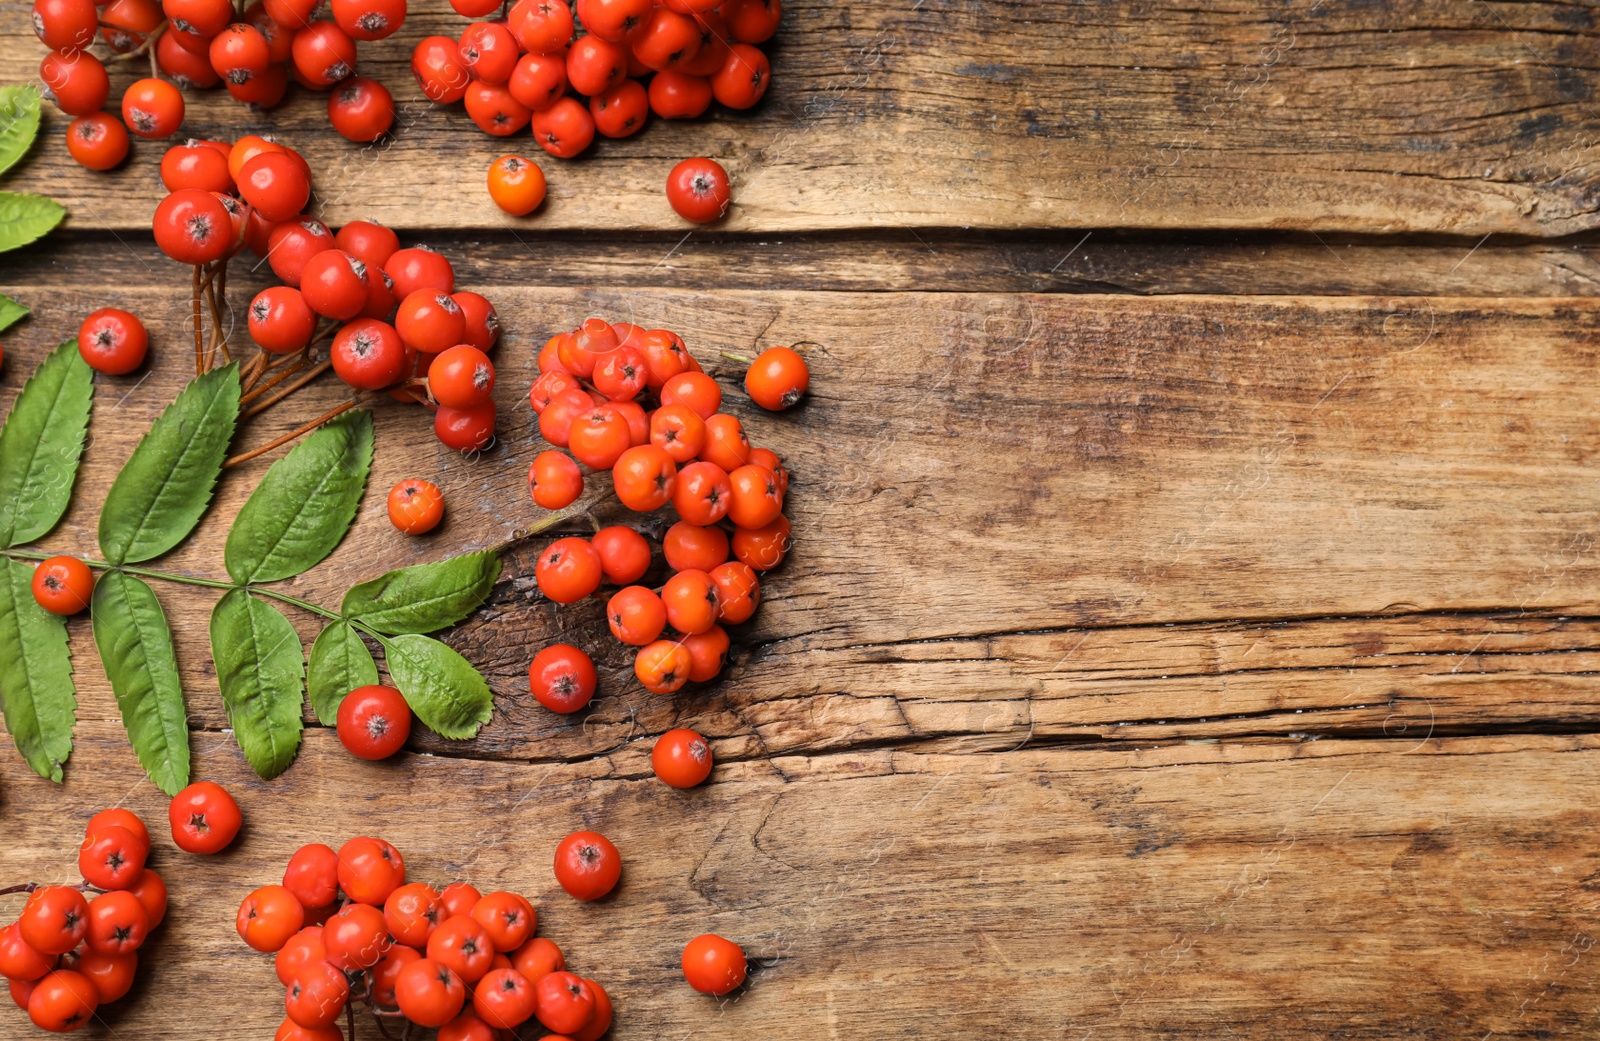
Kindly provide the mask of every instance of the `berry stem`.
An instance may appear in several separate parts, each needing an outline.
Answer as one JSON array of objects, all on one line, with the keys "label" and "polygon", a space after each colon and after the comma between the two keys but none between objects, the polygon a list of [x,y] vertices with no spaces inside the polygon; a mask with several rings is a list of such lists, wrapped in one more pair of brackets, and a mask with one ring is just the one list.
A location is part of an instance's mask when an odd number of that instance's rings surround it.
[{"label": "berry stem", "polygon": [[[132,60],[147,53],[151,54],[152,65],[154,66],[154,48],[158,39],[169,26],[169,22],[165,19],[145,37],[144,41],[135,48],[112,56],[106,60],[110,62]],[[101,28],[121,29],[116,26],[109,26],[103,22],[99,22]]]},{"label": "berry stem", "polygon": [[743,363],[747,365],[752,363],[753,359],[745,355],[733,352],[723,351],[720,356],[729,360]]},{"label": "berry stem", "polygon": [[[237,587],[232,583],[129,565],[116,565],[107,561],[90,558],[80,558],[85,565],[93,569],[102,570],[119,570],[132,574],[185,584],[222,589],[231,589]],[[0,549],[0,555],[27,560],[41,561],[49,559],[56,554],[20,549]]]},{"label": "berry stem", "polygon": [[204,374],[205,369],[205,355],[201,322],[201,291],[202,270],[200,265],[195,265],[193,277],[192,318],[193,323],[197,377]]},{"label": "berry stem", "polygon": [[9,895],[19,893],[31,893],[39,888],[37,883],[28,882],[0,889],[0,896]]},{"label": "berry stem", "polygon": [[[309,347],[303,349],[269,365],[256,377],[256,381],[244,388],[245,392],[241,398],[241,405],[245,405],[265,393],[277,384],[301,371],[309,360],[308,355]],[[281,369],[283,370],[266,382],[255,385],[266,373]]]},{"label": "berry stem", "polygon": [[280,393],[265,401],[247,410],[243,418],[250,418],[271,407],[331,368],[332,364],[331,360],[324,360]]},{"label": "berry stem", "polygon": [[[244,463],[310,432],[346,411],[356,406],[357,402],[353,399],[332,409],[323,415],[257,448],[228,459],[222,464],[225,469]],[[246,415],[254,415],[254,409]]]}]

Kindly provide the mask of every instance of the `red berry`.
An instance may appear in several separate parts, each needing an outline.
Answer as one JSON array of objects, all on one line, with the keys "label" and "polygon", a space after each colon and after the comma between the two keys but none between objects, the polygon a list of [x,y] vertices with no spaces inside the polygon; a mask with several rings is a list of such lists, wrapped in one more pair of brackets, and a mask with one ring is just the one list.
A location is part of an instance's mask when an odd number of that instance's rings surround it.
[{"label": "red berry", "polygon": [[243,824],[239,806],[224,788],[212,782],[195,782],[184,789],[169,803],[169,821],[174,842],[179,848],[191,853],[206,855],[218,853],[232,842]]},{"label": "red berry", "polygon": [[134,82],[125,90],[121,105],[123,120],[130,132],[143,138],[156,139],[171,136],[183,123],[185,109],[182,94],[171,84],[159,79],[145,78]]},{"label": "red berry", "polygon": [[366,263],[370,267],[383,268],[399,249],[399,238],[393,230],[370,221],[358,220],[350,222],[339,229],[336,238],[337,246]]},{"label": "red berry", "polygon": [[40,77],[46,89],[46,94],[61,111],[73,116],[87,116],[100,110],[109,96],[109,77],[103,63],[87,50],[64,53],[52,51],[41,60]]},{"label": "red berry", "polygon": [[692,158],[678,163],[670,173],[667,182],[667,198],[673,209],[685,219],[695,223],[707,223],[718,219],[726,213],[731,197],[727,173],[719,163],[707,158]]},{"label": "red berry", "polygon": [[356,40],[369,41],[384,39],[396,32],[404,23],[407,12],[407,0],[333,0],[331,10],[334,20],[343,31]]},{"label": "red berry", "polygon": [[313,89],[324,89],[352,74],[356,60],[356,46],[354,40],[333,21],[317,21],[295,34],[292,49],[292,63],[302,82]]},{"label": "red berry", "polygon": [[148,337],[142,322],[130,312],[112,308],[102,308],[90,314],[80,326],[77,341],[80,354],[91,367],[108,375],[124,375],[139,367],[144,360],[148,347]]},{"label": "red berry", "polygon": [[597,685],[597,674],[591,658],[580,649],[568,644],[556,644],[540,650],[535,656],[529,668],[530,689],[535,699],[552,711],[563,713],[575,712],[586,706],[592,698]]},{"label": "red berry", "polygon": [[364,143],[376,141],[388,131],[394,121],[394,102],[389,90],[377,81],[363,77],[353,76],[341,82],[329,93],[328,106],[329,121],[336,131],[349,140]]},{"label": "red berry", "polygon": [[257,76],[264,74],[272,63],[271,47],[265,35],[256,27],[244,22],[235,22],[211,39],[208,53],[211,66],[224,80],[233,85],[244,85]]},{"label": "red berry", "polygon": [[448,447],[464,453],[479,451],[486,448],[493,442],[496,410],[492,401],[471,408],[459,409],[441,406],[436,413],[434,426],[436,437]]},{"label": "red berry", "polygon": [[439,488],[431,482],[413,478],[401,481],[392,488],[387,501],[387,511],[392,524],[399,530],[407,534],[420,535],[432,530],[441,522],[444,511],[444,503]]},{"label": "red berry", "polygon": [[462,64],[474,78],[490,84],[505,84],[510,78],[519,58],[518,43],[504,23],[484,21],[471,24],[463,31],[458,46],[458,53]]},{"label": "red berry", "polygon": [[600,558],[604,577],[607,582],[621,586],[629,585],[641,579],[648,570],[651,558],[650,544],[638,531],[624,525],[614,525],[602,529],[594,535],[591,541]]},{"label": "red berry", "polygon": [[717,995],[726,994],[737,988],[744,982],[747,972],[746,956],[739,946],[724,938],[713,934],[706,934],[693,938],[686,946],[682,955],[682,968],[686,979],[694,989],[702,993]]},{"label": "red berry", "polygon": [[[574,898],[587,901],[601,898],[612,891],[620,878],[622,864],[618,850],[606,837],[591,831],[581,831],[570,834],[559,843],[555,853],[554,870],[558,883]],[[576,1029],[584,1024],[556,1026],[540,1018],[550,1029]],[[569,975],[556,972],[555,976]]]},{"label": "red berry", "polygon": [[667,731],[654,744],[651,757],[652,767],[657,777],[665,783],[675,788],[691,788],[703,782],[710,775],[713,765],[712,753],[706,740],[693,730],[680,728]]},{"label": "red berry", "polygon": [[98,13],[92,0],[34,0],[32,8],[32,23],[35,33],[44,44],[52,50],[65,53],[73,53],[88,47],[93,42],[98,26]]},{"label": "red berry", "polygon": [[721,66],[712,77],[712,89],[717,101],[730,108],[742,110],[754,106],[766,92],[770,76],[769,62],[763,52],[754,46],[746,43],[735,43],[731,47]]},{"label": "red berry", "polygon": [[355,689],[340,702],[337,720],[338,733],[342,744],[353,754],[362,759],[375,760],[387,758],[400,750],[409,736],[412,714],[403,696],[395,687],[370,685]]},{"label": "red berry", "polygon": [[301,213],[309,199],[310,181],[302,161],[286,152],[262,152],[249,159],[242,167],[238,181],[239,194],[268,220],[275,222],[289,221]]},{"label": "red berry", "polygon": [[431,289],[447,295],[454,291],[455,279],[452,266],[446,258],[435,252],[422,247],[395,250],[383,264],[385,271],[393,278],[395,295],[402,300],[420,289]]},{"label": "red berry", "polygon": [[274,273],[285,283],[298,288],[305,267],[311,258],[334,246],[334,237],[325,225],[314,219],[303,216],[277,224],[269,232],[267,258]]},{"label": "red berry", "polygon": [[558,603],[573,603],[586,597],[598,589],[603,574],[598,554],[587,540],[575,536],[555,540],[540,556],[536,565],[536,581],[541,591],[550,599]]},{"label": "red berry", "polygon": [[560,158],[572,158],[583,152],[592,143],[595,130],[593,119],[587,107],[572,97],[562,97],[548,108],[532,114],[531,120],[535,141],[549,153]]},{"label": "red berry", "polygon": [[412,53],[411,68],[421,90],[435,104],[450,104],[462,99],[472,79],[460,60],[458,42],[444,36],[429,36],[418,42]]},{"label": "red berry", "polygon": [[703,115],[713,101],[713,92],[709,78],[670,70],[656,74],[651,80],[648,89],[648,99],[651,110],[661,117],[671,119],[691,119]]},{"label": "red berry", "polygon": [[582,474],[576,463],[564,453],[552,450],[541,453],[530,467],[529,476],[530,489],[534,502],[545,509],[556,510],[564,508],[577,500],[582,493],[584,485]]},{"label": "red berry", "polygon": [[314,311],[326,317],[340,321],[352,319],[361,313],[368,300],[367,269],[365,263],[337,248],[326,250],[311,257],[302,271],[299,289],[306,304]]},{"label": "red berry", "polygon": [[353,388],[364,390],[378,390],[391,386],[403,378],[410,369],[411,360],[409,351],[394,327],[380,320],[361,318],[346,324],[334,338],[330,351],[332,366],[339,378]]},{"label": "red berry", "polygon": [[454,408],[472,408],[491,400],[495,379],[494,365],[484,352],[470,345],[458,344],[437,354],[428,369],[429,388],[434,398],[439,404]]},{"label": "red berry", "polygon": [[126,156],[129,149],[128,133],[123,124],[113,116],[101,111],[73,120],[66,132],[68,150],[74,160],[87,169],[103,171],[115,168]]},{"label": "red berry", "polygon": [[395,327],[407,346],[424,353],[440,353],[461,342],[465,333],[465,320],[460,308],[448,294],[448,290],[418,289],[403,297],[396,314]]},{"label": "red berry", "polygon": [[300,290],[290,286],[273,286],[264,290],[255,297],[247,310],[247,324],[252,340],[265,351],[281,354],[293,352],[306,346],[313,336],[317,319],[316,315],[306,302]]}]

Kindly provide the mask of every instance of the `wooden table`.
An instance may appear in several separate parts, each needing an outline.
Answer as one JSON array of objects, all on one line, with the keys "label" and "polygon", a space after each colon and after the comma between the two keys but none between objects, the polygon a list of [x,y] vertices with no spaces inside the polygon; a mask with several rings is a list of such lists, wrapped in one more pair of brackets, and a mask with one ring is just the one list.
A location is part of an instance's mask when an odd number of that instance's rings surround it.
[{"label": "wooden table", "polygon": [[[611,988],[620,1038],[1578,1037],[1593,1031],[1596,1003],[1600,556],[1594,235],[1600,209],[1595,9],[1564,3],[1308,0],[1257,4],[791,3],[774,57],[775,87],[759,111],[652,128],[574,163],[547,162],[551,201],[531,220],[505,219],[477,184],[501,146],[421,100],[404,69],[411,41],[461,24],[431,0],[391,42],[362,46],[362,68],[392,86],[403,111],[393,141],[361,150],[332,135],[314,97],[256,117],[212,94],[192,100],[189,133],[219,137],[268,128],[306,152],[330,222],[373,216],[443,250],[500,308],[501,443],[470,465],[440,448],[416,411],[380,404],[373,490],[418,473],[444,485],[450,520],[427,540],[398,536],[370,491],[351,537],[295,591],[320,601],[388,566],[503,545],[506,570],[489,606],[447,638],[486,670],[500,698],[492,724],[467,745],[420,736],[392,763],[360,764],[319,728],[278,781],[257,782],[227,732],[204,632],[211,599],[162,591],[176,628],[200,776],[231,786],[250,822],[234,850],[205,861],[157,844],[175,910],[149,950],[140,988],[87,1037],[265,1039],[282,1013],[271,965],[233,935],[234,907],[301,843],[376,831],[405,851],[414,877],[527,890],[574,965]],[[592,313],[677,329],[702,353],[813,340],[813,394],[791,414],[747,415],[753,435],[790,461],[797,545],[720,682],[671,697],[645,695],[606,638],[598,604],[556,610],[534,591],[525,470],[540,447],[526,401],[534,343]],[[99,496],[147,423],[183,382],[188,278],[149,242],[159,145],[111,176],[85,175],[49,139],[7,186],[47,191],[72,207],[68,224],[41,247],[0,261],[0,286],[36,310],[6,341],[0,405],[91,307],[114,303],[142,314],[157,341],[147,377],[102,381],[79,492],[50,548],[91,551]],[[119,802],[160,821],[166,801],[139,771],[82,620],[71,625],[80,701],[76,751],[59,788],[0,748],[0,877],[65,878],[86,813]],[[530,702],[525,669],[532,650],[560,636],[603,651],[603,696],[585,718],[557,718]],[[628,864],[616,899],[581,907],[551,884],[552,845],[580,825],[614,837]],[[733,172],[737,203],[724,225],[685,233],[658,190],[670,162],[691,153],[718,156]],[[736,937],[760,963],[748,990],[720,1005],[681,984],[678,950],[702,930]],[[712,784],[677,793],[649,775],[652,737],[677,724],[708,734],[719,762]],[[217,575],[226,523],[269,460],[228,473],[207,523],[166,566]],[[0,53],[13,80],[39,59],[20,0],[7,2]],[[255,444],[341,398],[322,384],[240,435]]]}]

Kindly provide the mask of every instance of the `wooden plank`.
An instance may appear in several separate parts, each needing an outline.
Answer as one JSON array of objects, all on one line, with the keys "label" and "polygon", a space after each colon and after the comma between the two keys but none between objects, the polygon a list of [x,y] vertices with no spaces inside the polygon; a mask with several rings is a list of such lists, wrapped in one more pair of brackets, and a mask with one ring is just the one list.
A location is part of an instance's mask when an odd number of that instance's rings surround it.
[{"label": "wooden plank", "polygon": [[[646,740],[585,764],[550,766],[410,756],[383,765],[354,761],[325,732],[312,735],[303,765],[270,785],[254,780],[223,740],[204,747],[197,772],[234,790],[249,822],[234,850],[216,860],[179,854],[159,830],[155,862],[171,883],[173,912],[145,955],[139,989],[82,1037],[264,1038],[282,1014],[270,959],[246,950],[231,929],[237,903],[253,886],[274,880],[298,843],[379,832],[403,850],[410,878],[524,890],[538,903],[540,929],[616,996],[616,1038],[882,1037],[956,1039],[994,1022],[1016,1037],[1237,1036],[1247,1038],[1393,1038],[1397,1023],[1418,1038],[1577,1036],[1592,1017],[1595,853],[1586,837],[1600,822],[1589,793],[1600,780],[1600,742],[1594,736],[1177,745],[928,756],[881,750],[721,767],[707,787],[680,794],[645,776]],[[53,789],[0,748],[8,827],[4,860],[6,879],[67,877],[83,819],[106,803],[125,803],[159,825],[165,802],[119,754],[115,727],[87,721],[78,754],[105,761]],[[616,897],[579,906],[553,886],[547,859],[560,835],[594,825],[617,841],[627,865]],[[738,939],[759,962],[751,986],[724,1006],[690,992],[676,971],[681,943],[707,929]],[[228,996],[227,1024],[182,1013],[156,995]]]},{"label": "wooden plank", "polygon": [[[1483,729],[1592,727],[1596,720],[1597,580],[1590,450],[1596,440],[1594,310],[1574,301],[1071,297],[504,289],[495,291],[508,337],[498,355],[502,443],[471,464],[440,449],[421,413],[379,400],[374,490],[420,472],[441,482],[450,505],[446,524],[430,539],[404,539],[385,522],[381,494],[369,495],[353,533],[331,560],[295,582],[296,594],[332,606],[348,586],[385,568],[509,542],[506,574],[488,608],[448,637],[484,668],[501,698],[473,756],[570,761],[692,719],[737,759],[885,744],[992,749],[1044,742],[1283,734],[1412,736]],[[528,502],[523,475],[541,443],[525,401],[535,343],[591,311],[679,329],[724,381],[757,442],[774,445],[796,468],[789,507],[800,539],[791,560],[768,580],[763,610],[735,635],[735,663],[722,682],[669,699],[645,695],[632,680],[629,656],[606,635],[599,602],[558,609],[536,594],[531,559],[546,540],[515,537],[543,514]],[[5,405],[24,371],[94,303],[122,303],[149,319],[161,360],[144,380],[104,381],[78,495],[51,548],[90,553],[99,498],[135,437],[182,383],[184,302],[171,290],[7,289],[41,308],[8,349]],[[751,415],[715,348],[813,339],[814,391],[806,406],[781,416]],[[564,637],[594,650],[603,670],[602,699],[584,719],[556,719],[526,698],[526,665],[536,648]],[[166,591],[196,727],[224,727],[205,637],[210,598]],[[266,459],[227,475],[201,533],[163,566],[217,576],[227,519],[253,486]],[[305,399],[249,425],[239,444],[258,444],[339,400],[337,386],[317,385]],[[84,698],[112,712],[82,621],[73,623]],[[463,748],[419,735],[416,746],[455,755]]]},{"label": "wooden plank", "polygon": [[[501,232],[429,234],[427,243],[452,258],[461,279],[481,287],[630,285],[638,288],[863,291],[1197,295],[1341,295],[1521,297],[1577,297],[1600,290],[1600,263],[1589,237],[1541,243],[1265,233],[1225,234],[1197,232],[1150,235],[1109,230],[1009,234],[910,229],[877,233],[786,235],[767,238],[711,232],[626,237],[610,235],[520,237]],[[148,235],[62,232],[21,253],[0,254],[0,283],[162,285],[171,282],[174,271]]]},{"label": "wooden plank", "polygon": [[[218,92],[192,96],[186,133],[216,137],[267,129],[304,150],[319,180],[318,213],[338,223],[358,216],[414,228],[512,228],[525,235],[600,228],[686,231],[661,197],[666,172],[679,157],[706,153],[725,161],[738,188],[726,229],[766,233],[868,228],[1204,227],[1559,235],[1595,227],[1594,124],[1594,12],[1573,4],[1428,1],[1400,5],[1281,0],[1271,3],[973,4],[958,0],[864,7],[800,0],[786,6],[770,98],[755,112],[653,127],[633,140],[605,143],[581,164],[549,162],[550,202],[532,221],[512,221],[495,210],[477,181],[489,161],[509,149],[537,151],[525,135],[498,141],[477,132],[459,110],[441,111],[424,101],[406,70],[411,46],[424,34],[457,34],[464,23],[438,5],[415,11],[395,38],[362,47],[361,71],[388,84],[400,108],[393,140],[360,149],[328,133],[323,98],[298,91],[281,109],[254,116]],[[110,177],[91,175],[71,163],[58,139],[66,120],[50,118],[47,141],[10,186],[53,194],[71,207],[74,228],[143,229],[154,207],[160,144],[139,144],[133,164]],[[18,81],[37,65],[41,51],[19,13],[2,27],[0,63]],[[124,64],[113,83],[118,93],[139,72]]]}]

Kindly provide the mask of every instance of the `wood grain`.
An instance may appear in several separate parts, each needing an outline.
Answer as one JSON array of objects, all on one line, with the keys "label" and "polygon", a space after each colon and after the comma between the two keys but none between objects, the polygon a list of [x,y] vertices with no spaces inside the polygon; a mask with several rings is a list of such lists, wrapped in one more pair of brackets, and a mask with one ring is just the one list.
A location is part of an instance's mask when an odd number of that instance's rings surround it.
[{"label": "wood grain", "polygon": [[[726,759],[892,745],[951,750],[1066,742],[1282,735],[1419,737],[1461,731],[1593,727],[1599,642],[1591,447],[1595,442],[1595,313],[1575,301],[1171,298],[635,291],[628,294],[510,288],[494,292],[507,328],[498,356],[502,442],[466,466],[439,448],[422,413],[380,399],[373,490],[423,471],[444,485],[448,520],[434,537],[407,540],[385,523],[381,494],[369,494],[353,533],[329,561],[291,584],[296,594],[333,606],[348,586],[385,568],[509,542],[505,574],[488,607],[448,637],[482,667],[500,696],[496,719],[468,746],[418,736],[417,746],[451,756],[576,761],[688,721],[706,731]],[[645,695],[631,678],[631,658],[606,635],[600,602],[558,609],[536,593],[531,561],[548,539],[516,540],[542,513],[527,500],[525,469],[541,448],[524,395],[532,374],[531,344],[593,312],[679,329],[728,388],[730,406],[796,467],[789,506],[800,540],[787,565],[768,580],[762,612],[735,634],[735,662],[722,682],[669,699]],[[169,355],[187,305],[169,292],[133,290],[113,297],[151,321],[160,361],[144,380],[103,381],[78,496],[50,548],[89,553],[100,495],[134,438],[182,383],[184,362]],[[751,413],[719,348],[812,339],[813,391],[805,406],[780,416]],[[603,670],[602,699],[581,719],[554,718],[528,699],[525,668],[534,651],[560,637],[593,649]],[[225,728],[204,636],[211,597],[166,588],[195,727]],[[212,515],[165,567],[217,576],[226,524],[269,458],[225,476]],[[102,289],[55,287],[6,362],[24,369]],[[340,398],[333,382],[246,427],[238,445],[259,444]],[[113,712],[87,638],[76,639],[84,704]]]},{"label": "wood grain", "polygon": [[[236,792],[248,819],[241,841],[217,859],[177,853],[160,827],[165,802],[123,755],[116,725],[86,720],[79,752],[102,761],[54,789],[0,747],[0,782],[8,828],[0,869],[9,877],[66,878],[84,818],[108,802],[130,805],[158,827],[156,863],[172,885],[173,912],[145,954],[141,987],[80,1037],[112,1039],[266,1038],[282,1013],[270,960],[240,943],[231,920],[250,888],[273,881],[297,844],[377,831],[400,845],[411,878],[526,891],[538,905],[540,928],[616,997],[616,1038],[969,1037],[1001,1022],[1016,1037],[1393,1037],[1396,1022],[1419,1038],[1572,1036],[1583,1031],[1596,998],[1593,920],[1600,866],[1587,836],[1600,822],[1588,793],[1600,782],[1600,744],[1594,736],[1198,744],[933,756],[876,750],[721,766],[708,787],[680,794],[646,777],[647,740],[582,765],[493,764],[411,755],[380,765],[354,761],[318,732],[295,770],[269,785],[255,780],[223,739],[204,744],[196,771]],[[626,869],[615,898],[580,906],[554,887],[547,863],[558,837],[580,826],[599,826],[620,845]],[[737,939],[758,962],[751,985],[724,1006],[690,992],[677,973],[681,944],[708,929]],[[228,999],[225,1020],[196,1019],[200,998]]]},{"label": "wood grain", "polygon": [[[407,70],[410,47],[426,33],[458,34],[464,23],[439,5],[418,5],[396,37],[362,47],[360,69],[391,87],[399,112],[392,140],[362,149],[328,133],[324,99],[298,90],[282,108],[253,117],[219,91],[191,96],[187,134],[234,137],[247,129],[274,132],[305,152],[318,178],[318,213],[337,223],[360,216],[410,228],[509,229],[535,239],[547,232],[597,229],[687,231],[662,198],[670,164],[688,155],[709,154],[729,166],[737,191],[726,229],[767,233],[870,228],[1039,228],[1043,227],[1254,228],[1560,235],[1596,226],[1594,12],[1578,4],[1426,1],[1399,5],[1288,0],[1266,3],[970,3],[964,0],[866,6],[795,0],[774,47],[774,88],[758,110],[680,124],[657,123],[632,140],[604,143],[579,163],[546,162],[551,200],[531,221],[506,218],[475,185],[490,160],[509,150],[538,152],[526,135],[495,141],[477,131],[458,108],[442,112],[422,99]],[[49,137],[10,185],[50,193],[69,205],[73,228],[145,229],[157,198],[160,143],[139,143],[133,163],[110,177],[88,174],[70,161],[58,140],[66,120],[51,116]],[[20,1],[1,9],[0,66],[11,83],[29,77],[42,54]],[[114,97],[138,74],[126,65],[116,71]]]}]

